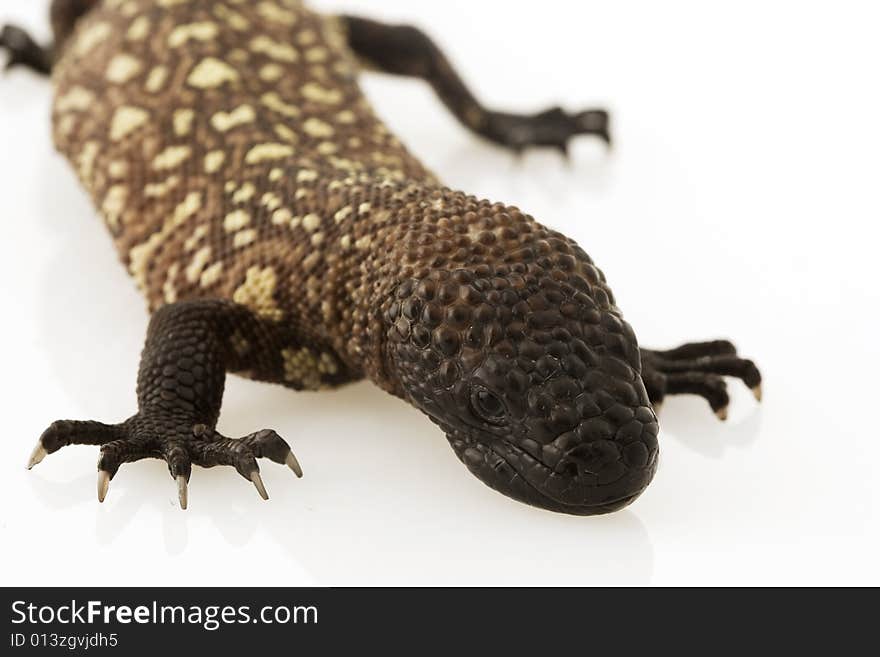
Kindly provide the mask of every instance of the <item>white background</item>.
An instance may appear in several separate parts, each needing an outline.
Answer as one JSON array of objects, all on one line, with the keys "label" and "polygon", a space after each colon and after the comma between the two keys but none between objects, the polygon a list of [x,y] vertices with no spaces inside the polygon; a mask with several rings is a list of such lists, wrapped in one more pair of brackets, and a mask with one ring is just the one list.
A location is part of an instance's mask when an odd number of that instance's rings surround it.
[{"label": "white background", "polygon": [[[302,481],[269,462],[262,469],[272,500],[262,503],[251,485],[227,467],[193,472],[188,512],[178,510],[174,483],[159,460],[123,466],[102,506],[95,501],[95,447],[67,447],[28,473],[23,466],[38,435],[54,418],[121,420],[135,410],[134,383],[147,315],[90,204],[50,142],[48,82],[22,71],[0,79],[0,295],[2,341],[0,491],[0,580],[4,584],[201,585],[462,584],[880,584],[878,561],[878,326],[877,223],[880,218],[880,127],[878,18],[870,3],[696,2],[502,2],[385,0],[381,3],[324,0],[317,5],[417,23],[434,35],[483,99],[498,108],[534,111],[559,102],[571,109],[606,104],[614,113],[615,150],[610,156],[587,138],[576,143],[570,166],[553,153],[535,152],[521,160],[471,137],[450,118],[421,82],[369,77],[366,91],[392,127],[452,186],[519,206],[578,240],[605,270],[621,306],[645,346],[670,346],[686,340],[728,336],[761,365],[766,379],[763,408],[735,381],[730,421],[721,425],[699,399],[670,399],[661,413],[661,469],[645,494],[624,512],[593,518],[567,517],[519,505],[485,488],[457,461],[441,433],[421,414],[366,383],[310,395],[231,378],[219,428],[231,436],[270,426],[290,439],[306,471]],[[46,0],[3,0],[0,14],[47,38]]]}]

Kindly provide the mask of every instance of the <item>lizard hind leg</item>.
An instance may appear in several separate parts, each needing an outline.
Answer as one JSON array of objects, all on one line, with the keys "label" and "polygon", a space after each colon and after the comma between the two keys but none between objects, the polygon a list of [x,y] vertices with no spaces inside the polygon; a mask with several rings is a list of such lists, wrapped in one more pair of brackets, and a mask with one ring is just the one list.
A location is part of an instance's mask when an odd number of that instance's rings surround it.
[{"label": "lizard hind leg", "polygon": [[[268,499],[256,459],[265,458],[287,466],[299,477],[302,471],[287,442],[272,430],[262,430],[239,439],[230,439],[215,430],[227,371],[241,357],[234,353],[234,335],[245,336],[254,344],[273,344],[264,324],[246,308],[229,302],[215,301],[191,301],[171,304],[157,310],[151,321],[138,378],[138,413],[119,424],[72,421],[56,421],[42,434],[28,464],[30,469],[48,455],[72,444],[100,445],[98,468],[98,500],[103,501],[113,478],[123,464],[147,458],[163,458],[177,484],[181,507],[186,508],[188,501],[188,485],[193,465],[208,467],[221,465],[234,467],[239,474],[253,483],[261,497]],[[265,363],[266,354],[256,357]]]},{"label": "lizard hind leg", "polygon": [[53,0],[50,9],[50,20],[55,41],[47,46],[42,46],[25,30],[14,25],[5,25],[0,32],[0,50],[6,50],[8,54],[5,69],[21,66],[43,75],[49,76],[52,70],[56,53],[66,42],[72,33],[78,20],[97,4],[99,0]]},{"label": "lizard hind leg", "polygon": [[6,50],[8,54],[5,69],[9,70],[17,66],[21,66],[43,75],[51,74],[53,56],[51,47],[42,47],[23,29],[13,25],[5,25],[0,32],[0,50]]},{"label": "lizard hind leg", "polygon": [[753,361],[739,357],[733,344],[725,340],[687,344],[671,350],[661,351],[641,349],[642,377],[652,403],[657,411],[667,395],[694,394],[706,399],[714,413],[722,420],[727,419],[729,397],[724,377],[738,378],[751,389],[758,402],[762,397],[762,376]]}]

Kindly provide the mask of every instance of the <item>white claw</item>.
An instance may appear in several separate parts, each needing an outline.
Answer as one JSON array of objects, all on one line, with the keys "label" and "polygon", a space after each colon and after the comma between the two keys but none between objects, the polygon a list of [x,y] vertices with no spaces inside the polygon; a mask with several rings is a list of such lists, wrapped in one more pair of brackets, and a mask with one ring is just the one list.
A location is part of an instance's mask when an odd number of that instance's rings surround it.
[{"label": "white claw", "polygon": [[258,471],[254,471],[251,475],[250,478],[263,500],[268,500],[269,497],[262,480],[260,475]]},{"label": "white claw", "polygon": [[755,398],[758,402],[762,402],[763,393],[761,384],[759,384],[751,389],[751,390]]},{"label": "white claw", "polygon": [[301,467],[298,461],[291,450],[286,457],[286,464],[296,475],[299,479],[303,476],[303,472]]},{"label": "white claw", "polygon": [[48,453],[43,446],[41,442],[38,442],[31,454],[27,466],[28,470],[32,469],[35,465],[39,463],[46,457]]},{"label": "white claw", "polygon": [[100,470],[98,474],[97,485],[97,493],[99,502],[103,503],[109,489],[110,477],[109,471]]},{"label": "white claw", "polygon": [[715,413],[719,420],[724,421],[728,420],[728,409],[729,408],[725,407],[716,411]]},{"label": "white claw", "polygon": [[176,479],[177,481],[179,502],[182,510],[186,510],[188,501],[188,489],[186,477],[183,475],[178,475]]}]

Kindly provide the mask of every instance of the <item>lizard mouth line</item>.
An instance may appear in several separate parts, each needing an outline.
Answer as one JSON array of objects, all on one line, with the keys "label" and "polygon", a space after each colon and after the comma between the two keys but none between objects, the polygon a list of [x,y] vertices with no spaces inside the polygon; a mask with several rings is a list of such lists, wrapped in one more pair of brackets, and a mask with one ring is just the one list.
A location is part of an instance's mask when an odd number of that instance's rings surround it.
[{"label": "lizard mouth line", "polygon": [[[646,482],[638,491],[611,497],[595,503],[571,503],[554,496],[541,488],[529,477],[524,474],[511,462],[509,458],[495,448],[488,446],[491,453],[500,459],[531,489],[538,495],[554,505],[558,506],[571,512],[575,512],[580,509],[600,510],[604,508],[615,509],[628,504],[636,498],[644,491],[651,479],[656,468],[656,464],[647,471]],[[533,457],[524,450],[502,438],[501,442],[507,449],[532,460],[548,477],[556,471]]]},{"label": "lizard mouth line", "polygon": [[[485,441],[454,429],[446,434],[453,446],[457,443],[464,445],[455,451],[464,460],[463,453],[469,447],[483,454],[483,465],[479,468],[468,467],[474,474],[486,484],[503,492],[518,489],[527,495],[530,504],[573,515],[594,515],[617,510],[629,504],[645,490],[650,482],[656,469],[656,460],[648,467],[630,472],[616,482],[605,485],[589,485],[575,478],[568,490],[575,490],[582,496],[581,500],[566,499],[565,494],[555,494],[546,483],[551,476],[561,474],[506,438],[494,434]],[[590,501],[591,494],[596,497]]]}]

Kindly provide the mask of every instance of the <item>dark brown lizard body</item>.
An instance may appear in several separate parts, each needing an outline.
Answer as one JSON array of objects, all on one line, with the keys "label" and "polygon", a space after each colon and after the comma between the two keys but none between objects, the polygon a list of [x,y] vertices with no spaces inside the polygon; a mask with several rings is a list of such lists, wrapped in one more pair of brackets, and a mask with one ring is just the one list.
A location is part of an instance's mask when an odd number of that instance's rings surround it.
[{"label": "dark brown lizard body", "polygon": [[608,138],[606,114],[596,110],[571,116],[557,110],[529,117],[488,112],[472,97],[430,40],[414,29],[315,14],[295,0],[56,0],[53,16],[57,42],[50,53],[7,30],[4,40],[22,62],[52,73],[55,84],[54,138],[99,208],[123,261],[154,311],[138,382],[139,414],[121,424],[57,422],[42,436],[34,461],[74,441],[101,445],[99,497],[122,463],[150,456],[165,458],[180,486],[183,505],[192,465],[232,464],[265,495],[255,459],[264,456],[299,469],[285,442],[270,430],[232,441],[215,432],[226,370],[299,389],[328,388],[365,377],[417,406],[443,428],[460,459],[484,482],[519,500],[559,511],[586,515],[621,508],[650,483],[657,463],[657,422],[652,408],[667,392],[702,393],[719,413],[728,405],[722,375],[736,375],[756,389],[761,376],[724,341],[690,346],[675,352],[641,352],[601,273],[578,245],[515,208],[478,199],[443,186],[378,120],[357,85],[358,57],[388,72],[424,76],[463,122],[484,136],[514,148],[543,144],[562,147],[576,133]]}]

